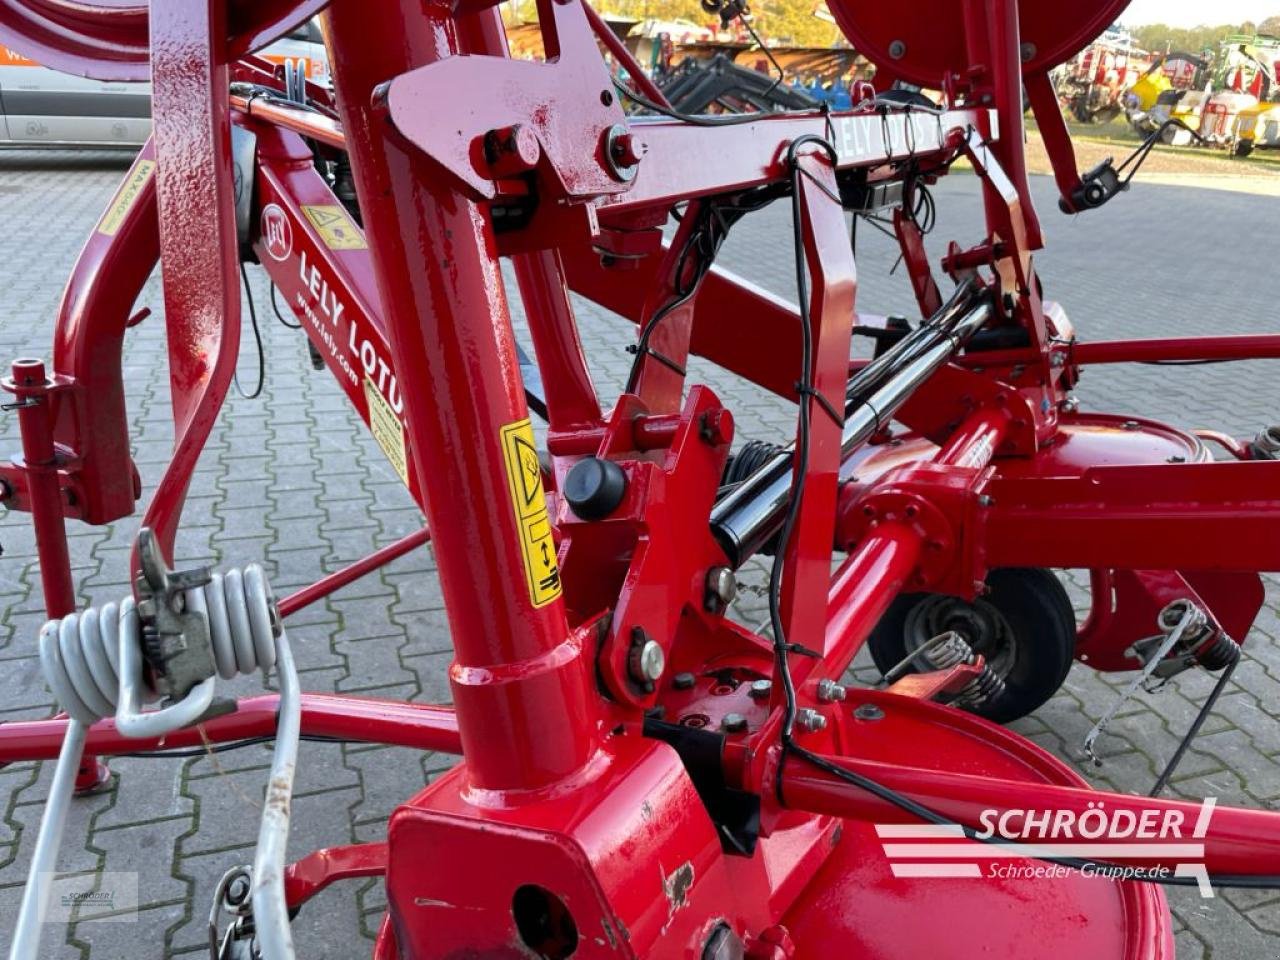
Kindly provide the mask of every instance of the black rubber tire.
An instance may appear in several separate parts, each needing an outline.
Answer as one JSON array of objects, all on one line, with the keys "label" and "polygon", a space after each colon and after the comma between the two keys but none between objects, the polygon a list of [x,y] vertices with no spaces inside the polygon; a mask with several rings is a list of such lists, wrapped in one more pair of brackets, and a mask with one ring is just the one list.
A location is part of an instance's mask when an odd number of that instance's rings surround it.
[{"label": "black rubber tire", "polygon": [[[930,635],[954,628],[984,656],[1005,682],[1005,692],[994,700],[980,704],[972,711],[998,723],[1007,723],[1031,713],[1054,695],[1064,682],[1074,657],[1076,638],[1075,616],[1065,590],[1053,572],[1038,568],[1004,568],[991,571],[987,578],[988,592],[971,604],[959,599],[935,594],[903,594],[895,600],[867,640],[876,667],[884,674],[908,656],[908,636],[915,634],[913,650]],[[992,640],[989,635],[1004,635]]]}]

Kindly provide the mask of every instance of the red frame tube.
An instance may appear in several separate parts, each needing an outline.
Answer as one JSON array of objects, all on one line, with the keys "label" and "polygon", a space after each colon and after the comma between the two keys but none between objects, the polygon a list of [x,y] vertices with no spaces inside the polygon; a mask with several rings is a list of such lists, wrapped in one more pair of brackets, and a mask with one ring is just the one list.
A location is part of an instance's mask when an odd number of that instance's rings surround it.
[{"label": "red frame tube", "polygon": [[[571,635],[561,598],[534,607],[532,593],[518,587],[528,580],[504,462],[503,429],[527,420],[527,407],[513,372],[518,368],[491,224],[472,202],[442,186],[429,161],[390,130],[374,94],[386,79],[457,53],[447,11],[409,0],[384,3],[377,19],[353,5],[336,5],[327,12],[327,38],[362,36],[360,46],[329,43],[330,61],[344,128],[360,147],[351,157],[396,370],[401,380],[410,445],[425,488],[428,521],[437,545],[437,565],[450,616],[455,658],[451,678],[469,775],[475,786],[498,791],[551,784],[580,770],[597,750],[598,736],[589,705],[595,702],[579,639]],[[438,390],[448,384],[467,392],[469,401],[443,405]],[[473,563],[471,553],[483,544],[484,564]],[[548,701],[559,701],[565,709],[547,711]]]},{"label": "red frame tube", "polygon": [[[451,707],[305,692],[302,696],[301,730],[303,735],[407,747],[454,754],[462,753],[456,717]],[[158,738],[133,739],[118,733],[113,719],[105,719],[92,726],[87,734],[86,751],[102,756],[202,746],[206,742],[221,743],[275,735],[279,695],[269,694],[241,699],[235,711]],[[0,727],[0,744],[3,763],[56,758],[68,723],[64,716],[47,720],[7,722]]]},{"label": "red frame tube", "polygon": [[[822,759],[894,790],[952,820],[981,830],[986,826],[978,819],[981,811],[1010,809],[1066,811],[1079,815],[1104,805],[1108,810],[1151,811],[1162,817],[1169,811],[1179,814],[1187,827],[1195,825],[1202,809],[1198,803],[1101,791],[1087,786],[1072,786],[998,778],[827,755]],[[1215,806],[1204,841],[1203,862],[1210,873],[1232,875],[1273,875],[1280,860],[1280,834],[1274,828],[1274,812]],[[885,823],[918,823],[920,819],[865,790],[803,760],[789,760],[782,775],[783,795],[789,808],[841,817]],[[1174,867],[1180,861],[1176,852],[1165,858],[1118,852],[1110,856],[1089,855],[1119,864]],[[1170,841],[1159,838],[1125,840],[1126,844],[1156,845]]]},{"label": "red frame tube", "polygon": [[640,94],[653,102],[666,107],[671,106],[665,95],[650,78],[623,43],[589,3],[583,2],[583,9],[593,32],[596,37],[617,60],[627,68],[630,80]]},{"label": "red frame tube", "polygon": [[6,386],[15,396],[22,444],[28,502],[35,534],[43,596],[47,615],[51,618],[59,618],[72,612],[76,606],[64,520],[64,502],[58,474],[58,464],[54,445],[51,406],[51,383],[47,376],[44,361],[36,359],[18,359],[13,362],[11,379]]},{"label": "red frame tube", "polygon": [[351,583],[378,568],[430,541],[430,530],[424,527],[321,579],[278,601],[277,605],[281,616],[285,618]]}]

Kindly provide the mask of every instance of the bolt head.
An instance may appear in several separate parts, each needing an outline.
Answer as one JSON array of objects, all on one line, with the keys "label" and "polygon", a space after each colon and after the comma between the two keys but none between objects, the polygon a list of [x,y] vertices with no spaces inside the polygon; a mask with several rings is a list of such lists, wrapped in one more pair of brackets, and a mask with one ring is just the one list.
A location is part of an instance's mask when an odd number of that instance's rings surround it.
[{"label": "bolt head", "polygon": [[817,685],[817,697],[820,702],[829,703],[844,701],[847,695],[845,687],[835,681],[828,678],[821,678]]},{"label": "bolt head", "polygon": [[714,612],[721,610],[728,606],[736,597],[737,583],[733,571],[723,565],[711,568],[708,572],[706,580],[706,588],[705,605],[708,610]]},{"label": "bolt head", "polygon": [[724,408],[711,408],[702,414],[700,420],[700,435],[704,441],[710,445],[716,446],[731,443],[734,432],[734,421],[731,412]]},{"label": "bolt head", "polygon": [[757,679],[751,683],[749,690],[750,696],[754,699],[766,699],[771,695],[772,687],[772,682],[768,679]]},{"label": "bolt head", "polygon": [[826,716],[811,708],[806,708],[799,711],[796,717],[796,726],[806,732],[817,732],[825,729],[827,722]]},{"label": "bolt head", "polygon": [[622,166],[633,166],[639,163],[647,151],[646,147],[634,134],[624,133],[614,138],[611,145],[611,150],[615,161]]},{"label": "bolt head", "polygon": [[733,712],[727,714],[722,718],[721,725],[722,729],[728,732],[744,732],[747,728],[747,722],[745,716],[739,713]]},{"label": "bolt head", "polygon": [[519,124],[491,130],[484,135],[483,146],[486,161],[490,167],[490,172],[496,177],[513,176],[535,168],[541,156],[541,146],[532,128]]},{"label": "bolt head", "polygon": [[696,682],[696,676],[691,672],[682,672],[675,675],[673,679],[673,685],[675,689],[681,690],[685,690],[693,688]]},{"label": "bolt head", "polygon": [[661,677],[665,667],[665,654],[660,644],[650,638],[640,643],[636,644],[632,647],[629,665],[633,678],[642,683],[652,683]]}]

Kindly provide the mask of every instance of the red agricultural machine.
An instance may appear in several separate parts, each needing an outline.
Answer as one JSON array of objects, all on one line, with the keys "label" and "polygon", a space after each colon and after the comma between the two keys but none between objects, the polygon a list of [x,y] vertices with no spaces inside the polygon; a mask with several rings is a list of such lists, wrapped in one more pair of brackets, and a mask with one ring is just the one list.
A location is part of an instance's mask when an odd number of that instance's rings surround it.
[{"label": "red agricultural machine", "polygon": [[[878,63],[877,79],[944,92],[936,107],[863,93],[852,109],[712,118],[679,114],[635,64],[614,84],[597,42],[625,65],[629,54],[584,0],[539,0],[545,61],[511,61],[493,0],[332,0],[324,11],[333,90],[256,59],[252,52],[327,5],[318,0],[0,0],[0,42],[52,67],[100,78],[152,80],[154,132],[86,243],[58,315],[51,362],[17,360],[5,385],[21,423],[22,454],[0,468],[5,506],[33,514],[48,615],[39,653],[64,715],[0,726],[0,761],[59,758],[10,957],[33,957],[67,803],[112,754],[273,738],[275,754],[253,863],[220,884],[214,957],[288,959],[314,893],[348,877],[384,876],[388,906],[373,953],[379,960],[472,957],[808,958],[839,952],[868,957],[1172,957],[1164,886],[1280,886],[1280,813],[1094,791],[1067,765],[993,722],[1030,710],[1059,684],[1071,657],[1154,681],[1191,668],[1230,674],[1262,596],[1257,570],[1280,570],[1280,433],[1222,442],[1233,456],[1214,462],[1201,439],[1165,424],[1079,410],[1070,391],[1091,364],[1280,357],[1280,335],[1082,343],[1035,273],[1041,230],[1027,192],[1021,122],[1025,83],[1070,212],[1103,204],[1126,184],[1109,164],[1079,175],[1048,74],[1111,23],[1124,4],[919,0],[909,17],[892,6],[835,1],[831,10],[854,46]],[[262,263],[424,511],[450,616],[452,707],[302,693],[284,630],[291,613],[428,538],[423,532],[278,601],[251,556],[244,570],[186,570],[172,553],[190,473],[229,388],[240,334],[238,272],[243,258]],[[140,287],[161,262],[176,444],[133,549],[134,595],[77,612],[63,520],[103,524],[131,514],[139,495],[123,401],[121,345]],[[285,863],[296,745],[303,737],[333,737],[455,753],[459,764],[392,812],[385,841],[334,847]],[[918,300],[919,321],[879,325],[859,315],[846,211],[890,217]],[[715,267],[715,252],[738,219],[773,201],[791,205],[799,304],[788,304]],[[694,353],[795,404],[797,429],[786,449],[734,443],[734,416],[706,386],[685,384]],[[922,191],[965,157],[981,182],[987,227],[932,263],[922,241]],[[582,359],[570,289],[637,325],[627,389],[602,406]],[[767,635],[725,617],[739,565],[772,553]],[[531,404],[513,340],[499,258],[512,263],[544,391]],[[1045,569],[1093,570],[1094,608],[1079,633]],[[886,682],[867,689],[840,682],[873,628]],[[235,701],[215,696],[219,679],[261,671],[275,675],[277,691]],[[850,360],[854,331],[878,342],[872,360]],[[546,411],[545,450],[534,440],[529,406]]]}]

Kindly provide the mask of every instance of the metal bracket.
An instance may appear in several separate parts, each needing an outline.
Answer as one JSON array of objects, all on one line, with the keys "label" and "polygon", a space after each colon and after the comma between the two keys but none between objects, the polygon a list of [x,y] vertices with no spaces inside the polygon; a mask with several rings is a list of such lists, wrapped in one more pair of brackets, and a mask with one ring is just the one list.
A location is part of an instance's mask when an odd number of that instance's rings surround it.
[{"label": "metal bracket", "polygon": [[187,609],[186,590],[202,588],[211,581],[210,569],[204,568],[182,571],[169,570],[161,553],[158,541],[151,529],[144,527],[139,531],[137,543],[139,570],[136,582],[137,609],[142,625],[144,657],[148,666],[153,672],[155,688],[174,702],[181,700],[198,684],[215,675],[216,667],[207,619],[202,613]]},{"label": "metal bracket", "polygon": [[231,140],[231,154],[237,239],[242,252],[250,249],[252,241],[253,202],[257,175],[257,134],[237,124],[232,124],[230,128]]},{"label": "metal bracket", "polygon": [[[249,866],[236,866],[225,872],[216,887],[208,918],[208,940],[210,960],[261,960],[261,951],[257,948],[250,896],[253,884]],[[219,935],[219,915],[224,912],[234,918],[223,933]]]},{"label": "metal bracket", "polygon": [[[1203,639],[1205,630],[1210,629],[1208,615],[1197,605],[1187,598],[1170,603],[1161,612],[1157,621],[1163,634],[1134,644],[1134,654],[1144,658],[1142,669],[1088,733],[1083,742],[1086,753],[1097,767],[1103,763],[1094,750],[1095,742],[1123,705],[1142,687],[1154,676],[1160,676],[1159,671],[1167,655],[1181,643],[1185,649],[1194,650],[1198,641]],[[1174,668],[1168,676],[1174,675],[1186,666]]]}]

